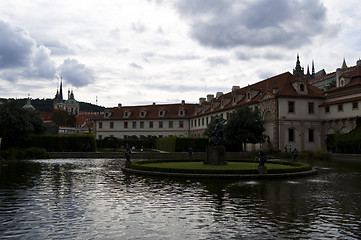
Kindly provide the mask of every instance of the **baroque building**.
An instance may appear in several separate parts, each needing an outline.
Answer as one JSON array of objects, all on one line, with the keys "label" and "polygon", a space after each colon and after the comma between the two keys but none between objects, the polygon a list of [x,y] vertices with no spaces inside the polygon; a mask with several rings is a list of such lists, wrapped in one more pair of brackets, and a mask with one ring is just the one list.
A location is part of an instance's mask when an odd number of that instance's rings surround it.
[{"label": "baroque building", "polygon": [[[161,137],[168,136],[201,137],[209,124],[215,116],[220,116],[227,120],[232,112],[242,105],[259,110],[265,125],[266,142],[262,144],[250,144],[246,146],[246,151],[270,148],[284,150],[287,145],[287,150],[295,148],[300,151],[313,150],[327,150],[325,141],[327,134],[338,132],[348,132],[356,127],[356,117],[361,116],[361,110],[359,106],[361,99],[361,60],[353,67],[347,67],[345,61],[341,69],[337,69],[335,73],[327,74],[322,70],[316,73],[312,61],[312,74],[308,70],[305,75],[297,54],[296,66],[293,73],[286,72],[245,87],[233,86],[230,92],[226,93],[218,92],[215,96],[210,94],[205,98],[201,97],[198,104],[187,104],[183,101],[179,104],[173,104],[134,106],[121,106],[107,109],[104,115],[100,115],[95,121],[94,131],[97,139],[111,136],[121,138],[132,136],[143,137]],[[334,78],[335,86],[327,89],[321,86],[328,85],[330,76]]]},{"label": "baroque building", "polygon": [[58,89],[54,98],[54,109],[61,109],[66,111],[76,116],[77,115],[79,114],[79,103],[74,97],[73,90],[68,90],[68,99],[66,100],[63,99],[62,78],[60,84],[60,89]]}]

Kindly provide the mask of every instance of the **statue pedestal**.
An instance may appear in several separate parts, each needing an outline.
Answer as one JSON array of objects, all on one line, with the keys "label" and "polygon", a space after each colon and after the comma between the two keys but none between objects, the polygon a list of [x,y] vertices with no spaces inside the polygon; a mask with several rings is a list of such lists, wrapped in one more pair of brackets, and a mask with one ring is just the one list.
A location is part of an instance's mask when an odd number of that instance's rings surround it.
[{"label": "statue pedestal", "polygon": [[227,163],[225,160],[225,149],[223,145],[217,145],[215,146],[208,146],[207,149],[207,157],[205,162],[204,163],[204,164],[213,165],[226,165]]},{"label": "statue pedestal", "polygon": [[258,166],[258,173],[263,175],[267,174],[267,167],[265,166]]}]

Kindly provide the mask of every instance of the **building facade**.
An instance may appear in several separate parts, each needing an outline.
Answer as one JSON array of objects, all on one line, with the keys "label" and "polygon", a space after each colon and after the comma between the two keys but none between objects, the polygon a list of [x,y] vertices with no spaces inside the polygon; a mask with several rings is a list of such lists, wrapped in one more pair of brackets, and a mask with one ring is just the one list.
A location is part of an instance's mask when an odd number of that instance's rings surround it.
[{"label": "building facade", "polygon": [[[202,137],[208,125],[214,117],[220,116],[227,120],[232,112],[241,106],[246,106],[259,111],[264,122],[266,141],[262,144],[248,145],[246,150],[253,150],[270,148],[290,151],[295,148],[300,151],[315,150],[326,150],[325,140],[327,135],[337,132],[347,133],[356,127],[356,117],[361,116],[360,102],[361,98],[361,61],[358,61],[356,66],[349,68],[345,66],[345,61],[341,70],[337,69],[335,73],[315,75],[313,65],[311,73],[304,74],[297,55],[296,67],[293,74],[287,72],[245,87],[233,86],[230,92],[224,94],[220,91],[215,95],[209,95],[205,98],[200,98],[198,104],[187,104],[183,101],[179,104],[175,104],[136,106],[130,106],[124,107],[120,105],[116,108],[107,109],[103,117],[95,119],[94,131],[97,139],[111,136],[119,138],[125,138],[130,136],[143,137],[162,137],[169,136],[192,137]],[[334,76],[336,86],[327,90],[321,87],[329,84],[330,76]]]}]

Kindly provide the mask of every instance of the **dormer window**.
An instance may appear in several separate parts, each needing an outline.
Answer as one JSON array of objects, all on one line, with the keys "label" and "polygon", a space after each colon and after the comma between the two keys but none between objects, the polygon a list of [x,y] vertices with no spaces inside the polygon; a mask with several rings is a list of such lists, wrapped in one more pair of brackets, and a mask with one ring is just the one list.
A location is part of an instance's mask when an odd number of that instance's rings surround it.
[{"label": "dormer window", "polygon": [[140,117],[145,117],[147,113],[147,111],[145,110],[141,110],[140,113]]},{"label": "dormer window", "polygon": [[185,111],[182,109],[180,109],[179,112],[179,116],[184,116],[185,115]]},{"label": "dormer window", "polygon": [[160,111],[159,109],[159,117],[163,117],[165,114],[165,110],[161,109]]},{"label": "dormer window", "polygon": [[301,92],[305,91],[305,87],[304,84],[301,83],[300,86],[300,91],[303,91]]},{"label": "dormer window", "polygon": [[247,94],[247,100],[250,100],[251,98],[251,93],[249,91]]},{"label": "dormer window", "polygon": [[345,85],[345,83],[344,79],[341,79],[340,84],[341,87]]},{"label": "dormer window", "polygon": [[123,117],[126,118],[130,117],[131,113],[131,112],[127,110],[125,111],[124,112]]}]

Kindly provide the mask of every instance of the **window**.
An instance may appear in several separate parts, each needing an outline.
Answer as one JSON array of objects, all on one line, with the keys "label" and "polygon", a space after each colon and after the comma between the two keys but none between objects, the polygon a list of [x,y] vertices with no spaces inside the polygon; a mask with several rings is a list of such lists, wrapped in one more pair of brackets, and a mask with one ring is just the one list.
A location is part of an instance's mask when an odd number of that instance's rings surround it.
[{"label": "window", "polygon": [[136,123],[134,120],[132,123],[132,128],[135,129],[137,124]]},{"label": "window", "polygon": [[308,113],[310,114],[314,114],[314,102],[309,102],[308,105]]},{"label": "window", "polygon": [[302,91],[302,93],[305,89],[305,88],[304,84],[300,84],[300,91]]},{"label": "window", "polygon": [[179,113],[180,116],[183,116],[184,115],[184,111],[182,110],[180,110]]},{"label": "window", "polygon": [[294,101],[289,101],[288,104],[288,112],[291,113],[295,113],[294,105]]},{"label": "window", "polygon": [[288,138],[289,142],[294,142],[294,129],[293,128],[289,128],[288,131]]},{"label": "window", "polygon": [[202,126],[204,126],[204,118],[202,118]]},{"label": "window", "polygon": [[340,104],[338,106],[338,111],[343,111],[343,106],[344,105]]},{"label": "window", "polygon": [[149,128],[153,128],[153,121],[150,121],[149,124]]},{"label": "window", "polygon": [[144,117],[145,116],[144,111],[141,111],[140,114],[141,117]]},{"label": "window", "polygon": [[163,121],[159,121],[159,128],[163,128]]},{"label": "window", "polygon": [[103,123],[101,122],[98,123],[98,128],[101,129],[102,129]]},{"label": "window", "polygon": [[162,110],[159,111],[159,116],[164,116],[164,111]]},{"label": "window", "polygon": [[313,129],[309,129],[308,134],[308,138],[309,142],[313,142],[314,140],[314,130]]},{"label": "window", "polygon": [[173,121],[169,121],[169,128],[173,128]]},{"label": "window", "polygon": [[127,129],[128,127],[128,122],[124,122],[124,129]]},{"label": "window", "polygon": [[110,129],[113,129],[114,127],[114,122],[110,122]]},{"label": "window", "polygon": [[200,119],[198,119],[198,126],[200,126]]},{"label": "window", "polygon": [[330,112],[330,108],[331,107],[327,106],[325,108],[325,113],[329,113]]},{"label": "window", "polygon": [[101,135],[99,135],[98,138],[100,140],[102,140],[103,136]]},{"label": "window", "polygon": [[358,102],[353,102],[352,104],[352,108],[353,110],[358,109]]},{"label": "window", "polygon": [[183,128],[184,126],[184,125],[183,121],[179,121],[179,128]]},{"label": "window", "polygon": [[142,120],[140,123],[140,128],[143,129],[144,129],[144,122]]},{"label": "window", "polygon": [[206,117],[206,122],[207,126],[209,122],[209,118],[207,117]]}]

